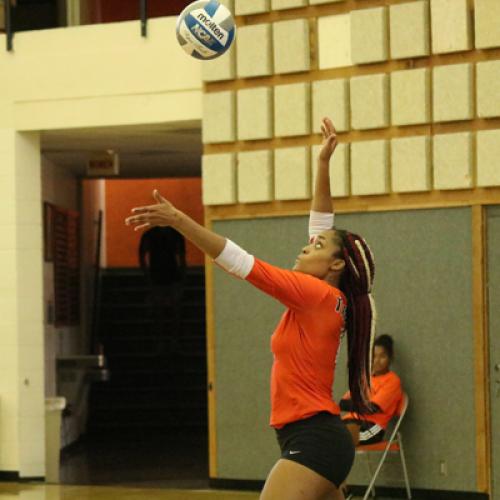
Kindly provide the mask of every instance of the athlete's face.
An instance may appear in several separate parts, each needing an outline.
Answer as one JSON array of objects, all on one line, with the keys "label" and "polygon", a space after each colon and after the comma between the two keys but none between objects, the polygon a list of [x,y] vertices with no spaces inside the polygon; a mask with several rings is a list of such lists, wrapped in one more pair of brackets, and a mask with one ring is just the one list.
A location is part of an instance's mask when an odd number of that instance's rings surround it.
[{"label": "athlete's face", "polygon": [[293,270],[305,273],[323,279],[330,275],[340,274],[345,266],[344,260],[338,256],[340,253],[340,247],[335,241],[335,230],[331,229],[323,232],[316,236],[314,240],[302,249],[302,251],[297,257]]},{"label": "athlete's face", "polygon": [[373,358],[372,371],[373,375],[381,375],[388,372],[390,365],[391,361],[389,356],[385,348],[381,346],[375,346],[374,349]]}]

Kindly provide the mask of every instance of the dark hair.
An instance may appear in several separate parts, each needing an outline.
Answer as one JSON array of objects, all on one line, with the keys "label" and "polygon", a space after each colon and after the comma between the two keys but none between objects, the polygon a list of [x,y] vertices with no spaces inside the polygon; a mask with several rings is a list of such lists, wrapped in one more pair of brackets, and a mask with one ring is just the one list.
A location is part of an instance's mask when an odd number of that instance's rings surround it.
[{"label": "dark hair", "polygon": [[347,297],[346,325],[348,344],[348,364],[349,384],[354,410],[361,414],[370,412],[369,399],[371,364],[376,317],[375,304],[371,293],[374,276],[374,261],[372,252],[363,238],[347,231],[334,228],[336,242],[340,247],[340,253],[339,257],[344,259],[345,267],[341,278],[339,287]]},{"label": "dark hair", "polygon": [[390,359],[391,361],[393,358],[393,348],[394,342],[391,336],[386,334],[384,334],[377,337],[374,342],[374,346],[379,346],[384,348],[386,352]]}]

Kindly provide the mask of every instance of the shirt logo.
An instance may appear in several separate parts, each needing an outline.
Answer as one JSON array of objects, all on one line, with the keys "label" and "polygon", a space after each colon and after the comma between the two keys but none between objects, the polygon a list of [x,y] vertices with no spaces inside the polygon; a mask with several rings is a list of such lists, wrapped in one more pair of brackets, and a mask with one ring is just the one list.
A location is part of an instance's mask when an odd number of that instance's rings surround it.
[{"label": "shirt logo", "polygon": [[290,456],[291,455],[301,453],[301,451],[289,451]]}]

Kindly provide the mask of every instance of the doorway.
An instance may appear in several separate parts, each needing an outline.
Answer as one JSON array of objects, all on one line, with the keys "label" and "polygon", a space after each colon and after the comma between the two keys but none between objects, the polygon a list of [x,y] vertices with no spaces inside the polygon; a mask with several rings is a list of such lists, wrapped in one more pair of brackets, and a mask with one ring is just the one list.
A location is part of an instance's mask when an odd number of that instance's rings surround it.
[{"label": "doorway", "polygon": [[[138,249],[141,235],[124,226],[123,220],[133,206],[151,203],[151,192],[154,187],[197,221],[203,223],[203,208],[201,198],[201,134],[199,122],[54,131],[42,135],[42,153],[61,168],[68,167],[77,173],[83,195],[88,181],[85,171],[86,160],[92,152],[112,150],[120,155],[120,173],[118,178],[101,179],[104,215],[96,332],[89,331],[92,317],[81,327],[79,335],[88,337],[81,345],[92,346],[97,344],[89,341],[96,333],[110,373],[109,380],[92,383],[89,390],[86,423],[81,434],[67,427],[71,415],[63,415],[63,436],[70,436],[62,453],[60,481],[64,484],[123,484],[146,487],[200,488],[208,486],[208,438],[207,434],[204,258],[186,244],[187,261],[186,284],[180,306],[181,335],[178,350],[163,349],[160,354],[161,336],[171,328],[172,305],[166,299],[161,305],[165,313],[159,332],[151,299],[151,291],[139,266]],[[82,255],[94,254],[95,238],[91,240],[82,234]],[[86,197],[82,195],[81,213],[95,213],[84,206]],[[81,351],[82,355],[98,353]]]}]

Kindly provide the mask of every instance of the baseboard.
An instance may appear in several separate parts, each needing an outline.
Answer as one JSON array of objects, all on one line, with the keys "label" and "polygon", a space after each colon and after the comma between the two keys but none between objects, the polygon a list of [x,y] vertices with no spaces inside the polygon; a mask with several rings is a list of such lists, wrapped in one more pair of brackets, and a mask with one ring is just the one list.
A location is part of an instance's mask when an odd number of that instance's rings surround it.
[{"label": "baseboard", "polygon": [[[416,488],[411,490],[413,499],[416,500],[420,499],[424,500],[489,500],[489,495],[485,493],[452,491],[446,490],[438,490],[418,489]],[[210,478],[209,481],[210,488],[225,490],[237,490],[260,491],[264,485],[264,481],[258,480],[245,480],[214,478]],[[406,498],[406,490],[402,488],[376,487],[377,496],[402,499]],[[363,496],[366,490],[366,486],[350,485],[349,487],[353,494],[357,496]]]},{"label": "baseboard", "polygon": [[[428,500],[489,500],[489,495],[485,493],[473,492],[452,491],[448,490],[435,490],[412,488],[411,491],[413,500],[423,499]],[[382,487],[376,487],[376,494],[383,497],[404,499],[407,498],[406,489],[404,488]],[[368,486],[348,485],[353,494],[357,496],[363,496]]]},{"label": "baseboard", "polygon": [[264,480],[239,480],[231,479],[213,478],[209,478],[209,484],[210,488],[224,490],[238,490],[259,491],[263,488],[264,484]]},{"label": "baseboard", "polygon": [[15,482],[19,481],[19,472],[17,471],[0,471],[0,482]]}]

